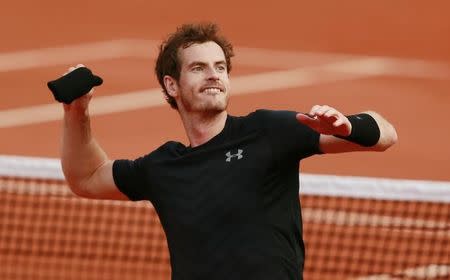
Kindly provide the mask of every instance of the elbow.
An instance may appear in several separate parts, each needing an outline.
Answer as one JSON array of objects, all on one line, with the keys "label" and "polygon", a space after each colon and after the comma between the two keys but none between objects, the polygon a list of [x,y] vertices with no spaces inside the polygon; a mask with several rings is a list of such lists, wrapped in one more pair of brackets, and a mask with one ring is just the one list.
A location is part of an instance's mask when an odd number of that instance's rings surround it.
[{"label": "elbow", "polygon": [[392,146],[398,142],[398,135],[394,127],[392,127],[392,134],[390,142],[390,146]]},{"label": "elbow", "polygon": [[87,186],[87,181],[88,179],[77,170],[73,168],[69,165],[63,163],[62,161],[62,169],[66,184],[73,194],[79,197],[85,198],[89,198],[89,194]]},{"label": "elbow", "polygon": [[70,180],[66,177],[66,181],[67,185],[74,195],[79,196],[77,197],[88,198],[89,196],[84,187],[79,182],[75,182]]},{"label": "elbow", "polygon": [[382,137],[377,145],[376,144],[377,148],[376,150],[381,152],[385,151],[394,145],[398,142],[398,136],[395,128],[391,125],[390,126],[387,133]]},{"label": "elbow", "polygon": [[71,176],[70,172],[69,172],[63,168],[63,172],[67,186],[71,190],[73,194],[79,197],[88,198],[89,196],[89,192],[88,194],[87,189],[83,183],[83,180],[80,179],[76,176]]}]

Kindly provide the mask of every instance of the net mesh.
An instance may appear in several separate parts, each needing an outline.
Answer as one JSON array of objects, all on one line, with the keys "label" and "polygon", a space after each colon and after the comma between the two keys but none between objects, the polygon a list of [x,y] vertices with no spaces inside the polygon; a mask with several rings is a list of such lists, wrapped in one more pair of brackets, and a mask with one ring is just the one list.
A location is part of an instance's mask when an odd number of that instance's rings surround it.
[{"label": "net mesh", "polygon": [[[155,212],[151,205],[145,202],[122,202],[82,199],[73,195],[66,186],[57,160],[10,157],[1,156],[0,164],[0,279],[122,279],[170,279],[169,257],[165,236]],[[340,279],[375,280],[398,279],[450,279],[450,183],[310,175],[301,175],[301,198],[306,248],[305,279]]]}]

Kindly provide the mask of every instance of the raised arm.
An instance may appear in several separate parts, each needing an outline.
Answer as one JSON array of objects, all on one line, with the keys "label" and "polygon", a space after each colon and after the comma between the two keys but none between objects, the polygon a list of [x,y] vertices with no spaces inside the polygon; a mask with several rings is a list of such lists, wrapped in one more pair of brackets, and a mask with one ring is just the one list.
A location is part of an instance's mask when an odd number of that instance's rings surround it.
[{"label": "raised arm", "polygon": [[[64,115],[61,156],[62,168],[67,182],[72,191],[76,194],[83,197],[99,199],[108,199],[129,200],[126,196],[119,191],[114,182],[112,171],[112,167],[113,161],[109,159],[105,153],[91,134],[90,121],[88,106],[92,97],[92,92],[75,100],[70,104],[63,104],[64,108]],[[76,68],[72,68],[68,70],[71,71]]]},{"label": "raised arm", "polygon": [[357,115],[350,117],[345,116],[335,109],[326,105],[323,106],[315,105],[308,114],[302,114],[300,113],[296,116],[298,121],[310,127],[321,134],[319,146],[323,153],[337,153],[357,151],[385,151],[397,142],[397,134],[394,126],[379,114],[372,111],[363,112]]}]

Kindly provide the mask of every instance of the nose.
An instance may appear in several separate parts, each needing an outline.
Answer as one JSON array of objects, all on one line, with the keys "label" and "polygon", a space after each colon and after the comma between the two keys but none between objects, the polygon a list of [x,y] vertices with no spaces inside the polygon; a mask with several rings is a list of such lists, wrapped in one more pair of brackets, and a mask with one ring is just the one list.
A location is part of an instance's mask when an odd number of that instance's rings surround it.
[{"label": "nose", "polygon": [[207,79],[210,80],[215,80],[213,81],[219,80],[219,75],[218,71],[214,68],[209,68],[207,75]]}]

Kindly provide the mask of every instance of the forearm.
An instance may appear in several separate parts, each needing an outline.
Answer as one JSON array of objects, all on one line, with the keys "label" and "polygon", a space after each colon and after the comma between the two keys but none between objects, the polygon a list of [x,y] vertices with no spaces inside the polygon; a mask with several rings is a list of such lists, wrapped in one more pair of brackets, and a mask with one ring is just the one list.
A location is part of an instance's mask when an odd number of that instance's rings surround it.
[{"label": "forearm", "polygon": [[393,125],[380,115],[377,113],[373,111],[367,111],[363,113],[368,114],[374,118],[377,123],[380,130],[380,137],[378,141],[374,146],[368,148],[371,150],[378,151],[384,151],[396,143],[398,139],[397,135],[396,130]]},{"label": "forearm", "polygon": [[[372,131],[374,132],[367,131],[368,127],[367,124],[359,123],[359,125],[364,125],[366,131],[360,127],[355,128],[360,132],[356,132],[359,136],[356,139],[367,138],[369,135],[359,135],[362,133],[374,133],[368,137],[371,139],[376,135],[376,139],[374,144],[358,144],[357,140],[346,139],[347,137],[334,136],[336,133],[321,133],[320,138],[320,148],[323,153],[337,153],[359,151],[384,151],[386,150],[397,142],[397,134],[394,126],[387,121],[387,120],[377,113],[372,111],[361,112],[370,115],[376,122],[375,127],[369,129],[375,129],[380,131]],[[356,129],[349,123],[349,133]],[[342,118],[348,119],[346,118],[342,116]],[[372,140],[368,141],[372,143]]]},{"label": "forearm", "polygon": [[82,112],[77,112],[74,110],[65,110],[63,129],[61,159],[62,167],[65,177],[69,185],[75,193],[82,193],[84,184],[92,175],[97,169],[108,161],[108,157],[91,135],[90,120],[87,110]]}]

